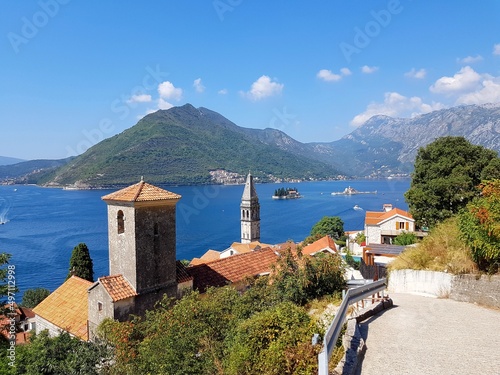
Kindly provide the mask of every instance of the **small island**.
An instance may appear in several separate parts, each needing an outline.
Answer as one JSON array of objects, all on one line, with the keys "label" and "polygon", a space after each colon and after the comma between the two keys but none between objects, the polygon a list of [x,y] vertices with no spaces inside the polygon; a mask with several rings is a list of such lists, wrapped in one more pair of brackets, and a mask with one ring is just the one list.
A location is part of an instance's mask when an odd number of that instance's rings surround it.
[{"label": "small island", "polygon": [[283,188],[276,189],[272,198],[273,199],[281,200],[286,199],[297,199],[302,197],[296,188],[285,188],[281,187]]},{"label": "small island", "polygon": [[341,192],[332,192],[331,195],[347,195],[366,194],[377,194],[377,191],[358,191],[350,186],[346,188]]}]

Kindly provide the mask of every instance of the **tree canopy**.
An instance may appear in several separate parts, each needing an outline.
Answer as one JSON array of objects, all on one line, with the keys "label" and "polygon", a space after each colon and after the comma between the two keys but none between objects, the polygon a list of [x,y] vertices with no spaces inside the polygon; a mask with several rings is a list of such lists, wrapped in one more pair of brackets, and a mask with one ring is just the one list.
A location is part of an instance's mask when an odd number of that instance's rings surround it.
[{"label": "tree canopy", "polygon": [[93,282],[94,273],[93,270],[93,262],[90,256],[89,249],[85,243],[81,243],[74,247],[70,260],[69,270],[68,274],[67,279],[74,275],[89,281]]},{"label": "tree canopy", "polygon": [[492,273],[498,272],[500,264],[500,180],[486,181],[481,186],[481,196],[476,198],[468,204],[466,209],[459,215],[459,225],[461,232],[461,236],[472,250],[472,258],[478,265],[479,269]]},{"label": "tree canopy", "polygon": [[314,237],[317,236],[322,237],[328,235],[334,239],[339,240],[344,234],[344,224],[340,217],[336,216],[325,216],[313,226],[311,230],[310,236]]},{"label": "tree canopy", "polygon": [[57,336],[53,338],[49,336],[48,331],[43,331],[39,334],[32,334],[30,337],[30,343],[25,345],[19,345],[16,349],[16,361],[15,374],[22,374],[32,375],[45,374],[61,375],[76,374],[83,374],[94,375],[106,373],[107,363],[110,358],[111,353],[108,347],[102,343],[85,342],[73,337],[68,333],[63,331]]},{"label": "tree canopy", "polygon": [[417,226],[425,226],[432,227],[437,223],[457,213],[463,208],[475,197],[479,195],[478,186],[482,179],[486,179],[499,173],[496,167],[500,163],[497,153],[481,146],[475,146],[462,137],[447,136],[438,139],[425,147],[420,148],[417,155],[410,188],[404,195],[408,203],[410,212],[416,220]]},{"label": "tree canopy", "polygon": [[231,286],[209,289],[203,296],[195,291],[174,302],[166,298],[144,317],[130,322],[120,323],[106,319],[99,327],[99,334],[114,348],[115,358],[112,374],[134,374],[138,373],[159,374],[308,374],[317,373],[317,354],[321,346],[312,346],[311,339],[313,333],[323,334],[324,329],[315,316],[311,316],[303,304],[316,298],[334,293],[338,295],[345,285],[344,272],[340,256],[327,254],[323,257],[314,258],[294,253],[287,249],[270,275],[246,280],[248,289],[241,293]]},{"label": "tree canopy", "polygon": [[37,288],[33,289],[29,289],[24,292],[23,297],[21,305],[28,308],[33,308],[39,304],[41,302],[47,297],[50,295],[50,291],[48,289],[42,288]]}]

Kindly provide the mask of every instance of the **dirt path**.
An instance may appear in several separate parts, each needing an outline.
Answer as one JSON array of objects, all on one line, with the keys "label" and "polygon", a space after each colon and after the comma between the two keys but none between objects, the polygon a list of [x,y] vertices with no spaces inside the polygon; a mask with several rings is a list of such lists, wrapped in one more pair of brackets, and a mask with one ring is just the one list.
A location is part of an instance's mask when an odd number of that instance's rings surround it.
[{"label": "dirt path", "polygon": [[404,374],[427,375],[457,375],[461,374],[474,375],[484,374],[489,375],[500,375],[500,311],[484,308],[471,304],[442,299],[406,294],[390,294],[395,306],[361,324],[361,328],[367,347],[358,375],[400,375]]}]

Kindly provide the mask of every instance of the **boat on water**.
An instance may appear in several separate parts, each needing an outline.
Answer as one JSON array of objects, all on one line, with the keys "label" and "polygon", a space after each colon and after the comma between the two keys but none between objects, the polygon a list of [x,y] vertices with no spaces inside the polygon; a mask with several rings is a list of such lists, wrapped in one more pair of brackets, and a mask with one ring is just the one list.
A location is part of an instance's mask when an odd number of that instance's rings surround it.
[{"label": "boat on water", "polygon": [[356,205],[353,207],[354,210],[361,211],[363,210],[360,206]]},{"label": "boat on water", "polygon": [[331,195],[347,195],[366,194],[377,194],[377,191],[364,191],[366,192],[359,191],[355,189],[350,186],[346,187],[343,192],[332,192]]}]

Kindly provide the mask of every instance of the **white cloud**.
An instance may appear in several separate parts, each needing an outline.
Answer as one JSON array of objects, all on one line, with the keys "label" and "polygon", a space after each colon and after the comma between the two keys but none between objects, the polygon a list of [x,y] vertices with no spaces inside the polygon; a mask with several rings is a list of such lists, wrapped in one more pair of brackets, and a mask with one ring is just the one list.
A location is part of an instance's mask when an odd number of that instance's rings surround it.
[{"label": "white cloud", "polygon": [[455,98],[455,105],[466,104],[483,104],[500,102],[500,76],[496,77],[486,73],[478,73],[469,66],[463,68],[452,77],[441,77],[430,87],[430,91],[450,97]]},{"label": "white cloud", "polygon": [[333,82],[341,80],[342,76],[337,74],[332,73],[332,71],[325,69],[321,69],[317,74],[317,78],[319,78],[327,82]]},{"label": "white cloud", "polygon": [[362,73],[369,74],[371,74],[377,71],[379,68],[375,66],[371,67],[367,65],[364,65],[361,69]]},{"label": "white cloud", "polygon": [[407,72],[404,74],[406,77],[418,79],[423,79],[426,77],[427,71],[423,68],[417,70],[414,68],[413,68],[408,72]]},{"label": "white cloud", "polygon": [[[158,92],[160,96],[161,99],[171,99],[179,101],[182,97],[183,90],[180,88],[176,88],[170,81],[166,81],[161,83],[158,85]],[[165,108],[160,108],[163,109]]]},{"label": "white cloud", "polygon": [[255,101],[263,99],[272,96],[281,94],[282,91],[285,84],[281,84],[272,80],[269,76],[264,75],[259,78],[251,85],[251,89],[247,92],[242,94],[250,99]]},{"label": "white cloud", "polygon": [[196,92],[200,93],[204,92],[205,88],[205,87],[202,83],[202,82],[201,78],[197,78],[199,79],[195,79],[193,83],[193,87],[195,88]]},{"label": "white cloud", "polygon": [[440,103],[436,103],[428,104],[423,102],[421,98],[417,97],[406,97],[396,92],[387,92],[384,96],[384,103],[379,103],[373,102],[369,104],[364,112],[354,117],[351,121],[351,125],[356,126],[361,125],[373,116],[378,115],[385,115],[395,117],[409,116],[413,117],[417,115],[430,112],[445,107]]},{"label": "white cloud", "polygon": [[500,77],[494,77],[487,75],[485,75],[483,80],[481,81],[480,88],[474,91],[466,93],[460,96],[457,100],[457,104],[477,104],[496,103],[500,102]]},{"label": "white cloud", "polygon": [[174,105],[168,102],[162,98],[159,98],[157,103],[158,105],[158,109],[166,110],[172,108],[173,106]]},{"label": "white cloud", "polygon": [[345,68],[341,68],[340,71],[342,75],[347,76],[352,74],[353,73],[349,70],[351,69]]},{"label": "white cloud", "polygon": [[430,86],[430,91],[435,93],[451,95],[456,94],[463,92],[471,91],[477,88],[481,80],[481,76],[476,72],[469,66],[465,66],[458,72],[452,77],[443,76],[437,80],[434,84]]},{"label": "white cloud", "polygon": [[460,59],[457,59],[457,61],[461,64],[466,64],[464,65],[471,64],[484,60],[482,59],[484,58],[480,55],[475,55],[477,56],[468,56],[464,58]]},{"label": "white cloud", "polygon": [[145,103],[153,101],[151,95],[145,94],[140,94],[138,95],[133,95],[129,100],[128,98],[127,103],[131,104],[132,103]]},{"label": "white cloud", "polygon": [[499,44],[495,44],[493,48],[493,54],[496,55],[500,55],[500,42]]},{"label": "white cloud", "polygon": [[228,94],[228,90],[224,88],[225,89],[222,89],[217,92],[219,93],[217,94],[224,95]]},{"label": "white cloud", "polygon": [[353,73],[347,68],[344,68],[340,69],[340,74],[336,74],[334,73],[330,70],[324,69],[320,70],[317,74],[317,78],[321,79],[326,82],[334,82],[339,81],[345,76],[351,75]]}]

